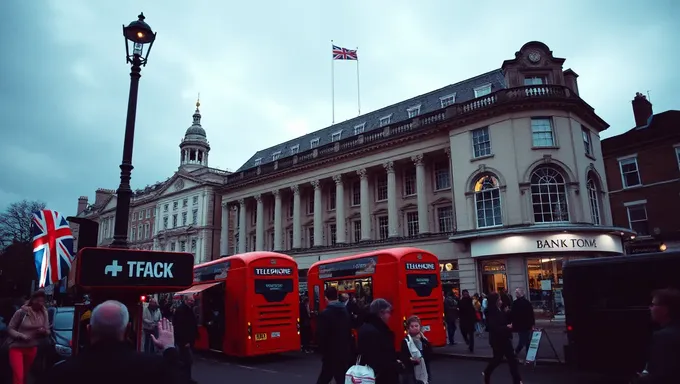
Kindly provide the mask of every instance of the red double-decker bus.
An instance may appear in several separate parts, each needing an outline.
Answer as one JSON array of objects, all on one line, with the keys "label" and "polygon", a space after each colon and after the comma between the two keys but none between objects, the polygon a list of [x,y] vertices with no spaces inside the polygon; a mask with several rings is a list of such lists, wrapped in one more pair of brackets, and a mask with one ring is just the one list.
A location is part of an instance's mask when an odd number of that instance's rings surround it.
[{"label": "red double-decker bus", "polygon": [[184,291],[176,293],[176,296],[194,294],[196,299],[196,309],[199,326],[199,337],[194,347],[198,350],[212,350],[232,356],[245,357],[294,351],[300,351],[299,318],[298,266],[294,259],[287,255],[271,252],[252,252],[227,257],[194,266],[194,286]]},{"label": "red double-decker bus", "polygon": [[409,316],[416,315],[421,319],[424,333],[433,346],[444,346],[446,342],[441,284],[437,257],[429,252],[415,248],[394,248],[317,262],[310,267],[308,273],[308,288],[313,297],[310,303],[311,309],[316,312],[321,311],[325,308],[324,292],[326,287],[335,287],[340,294],[347,293],[352,303],[347,306],[356,318],[355,329],[361,325],[361,319],[374,298],[384,298],[394,306],[390,326],[396,335],[395,346],[400,347],[401,337],[406,331],[405,321]]}]

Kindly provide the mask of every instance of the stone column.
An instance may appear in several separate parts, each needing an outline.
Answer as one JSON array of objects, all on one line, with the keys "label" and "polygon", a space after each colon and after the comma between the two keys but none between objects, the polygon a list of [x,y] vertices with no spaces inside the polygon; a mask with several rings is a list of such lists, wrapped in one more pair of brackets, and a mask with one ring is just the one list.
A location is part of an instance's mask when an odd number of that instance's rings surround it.
[{"label": "stone column", "polygon": [[398,223],[396,179],[396,175],[394,169],[394,165],[392,161],[389,161],[383,164],[383,165],[387,173],[387,184],[388,206],[388,227],[389,237],[398,237]]},{"label": "stone column", "polygon": [[411,157],[411,159],[416,167],[416,188],[417,194],[418,216],[419,233],[429,233],[430,231],[429,225],[428,208],[426,189],[426,176],[425,167],[422,154],[418,154]]},{"label": "stone column", "polygon": [[264,213],[263,202],[261,194],[254,195],[257,204],[256,211],[256,242],[255,251],[264,251]]},{"label": "stone column", "polygon": [[301,248],[301,205],[299,189],[299,185],[295,185],[290,188],[293,194],[293,244],[292,248],[297,249]]},{"label": "stone column", "polygon": [[229,206],[227,202],[222,202],[221,232],[220,252],[220,256],[224,256],[228,255],[229,247],[229,217],[230,213]]},{"label": "stone column", "polygon": [[341,175],[336,175],[332,177],[336,184],[336,243],[346,243],[345,214],[345,210],[344,187]]},{"label": "stone column", "polygon": [[239,203],[239,244],[238,249],[239,253],[245,253],[248,239],[247,238],[247,230],[246,232],[247,221],[245,200],[240,198]]},{"label": "stone column", "polygon": [[323,206],[321,186],[319,180],[310,182],[314,189],[314,246],[323,246],[323,211],[322,213]]},{"label": "stone column", "polygon": [[359,169],[357,172],[360,178],[360,205],[361,227],[361,240],[371,240],[371,231],[370,210],[369,187],[369,182],[367,173],[367,169]]},{"label": "stone column", "polygon": [[238,247],[239,242],[235,240],[236,238],[237,231],[238,225],[239,215],[238,211],[239,209],[238,205],[232,205],[231,207],[231,211],[232,211],[235,218],[234,228],[233,233],[234,244],[230,244],[231,250],[227,251],[232,253],[230,254],[234,254],[238,253]]},{"label": "stone column", "polygon": [[282,230],[282,205],[280,192],[278,189],[271,191],[275,198],[274,215],[274,244],[273,249],[276,251],[280,251],[284,249],[282,239],[283,241]]}]

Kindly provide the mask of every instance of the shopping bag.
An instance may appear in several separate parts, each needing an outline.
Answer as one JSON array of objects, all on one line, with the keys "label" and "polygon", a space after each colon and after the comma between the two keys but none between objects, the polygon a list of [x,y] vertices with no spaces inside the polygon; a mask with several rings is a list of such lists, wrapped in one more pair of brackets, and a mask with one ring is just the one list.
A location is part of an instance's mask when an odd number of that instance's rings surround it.
[{"label": "shopping bag", "polygon": [[356,364],[349,368],[346,373],[345,380],[345,384],[375,384],[375,374],[373,369],[368,366],[360,365],[361,356],[358,356]]}]

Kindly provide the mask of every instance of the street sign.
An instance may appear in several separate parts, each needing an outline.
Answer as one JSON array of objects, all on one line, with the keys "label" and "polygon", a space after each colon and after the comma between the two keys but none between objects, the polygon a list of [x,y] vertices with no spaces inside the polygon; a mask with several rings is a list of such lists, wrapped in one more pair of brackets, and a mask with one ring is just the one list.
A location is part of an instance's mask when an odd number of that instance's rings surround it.
[{"label": "street sign", "polygon": [[147,251],[107,248],[83,248],[76,257],[77,269],[76,284],[82,287],[94,289],[109,288],[116,288],[135,289],[143,291],[169,291],[182,290],[191,286],[193,282],[193,267],[194,257],[191,253]]}]

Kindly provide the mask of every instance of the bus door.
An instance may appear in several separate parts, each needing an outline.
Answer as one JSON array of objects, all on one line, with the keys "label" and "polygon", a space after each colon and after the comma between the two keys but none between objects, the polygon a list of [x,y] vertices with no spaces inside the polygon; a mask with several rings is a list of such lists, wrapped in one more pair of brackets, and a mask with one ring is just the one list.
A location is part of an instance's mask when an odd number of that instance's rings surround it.
[{"label": "bus door", "polygon": [[293,266],[285,266],[278,265],[274,267],[270,266],[266,268],[252,267],[248,272],[253,277],[248,281],[252,281],[251,290],[246,293],[247,303],[251,303],[251,314],[247,317],[252,320],[247,323],[248,335],[251,342],[250,355],[278,352],[299,350],[300,346],[299,327],[299,298],[297,276],[297,269]]},{"label": "bus door", "polygon": [[421,321],[423,332],[434,346],[443,346],[446,342],[445,326],[443,316],[443,305],[438,262],[435,256],[420,253],[415,257],[406,256],[402,261],[402,271],[400,275],[405,272],[405,293],[401,295],[404,312],[404,319],[415,314]]},{"label": "bus door", "polygon": [[206,328],[208,336],[208,345],[210,349],[222,351],[223,347],[224,334],[225,330],[225,284],[221,282],[203,291],[199,296],[198,302],[200,306],[202,321]]}]

